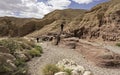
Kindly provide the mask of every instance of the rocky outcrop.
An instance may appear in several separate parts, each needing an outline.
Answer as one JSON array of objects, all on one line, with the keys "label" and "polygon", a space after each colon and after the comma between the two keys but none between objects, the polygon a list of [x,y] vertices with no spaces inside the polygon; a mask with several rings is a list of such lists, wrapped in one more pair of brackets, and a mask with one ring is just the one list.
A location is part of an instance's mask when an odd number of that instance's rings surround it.
[{"label": "rocky outcrop", "polygon": [[[57,67],[63,70],[71,70],[71,75],[93,75],[91,71],[86,70],[84,67],[79,65],[73,61],[68,59],[63,59],[63,60],[58,62],[56,65],[57,66],[59,66]],[[59,72],[55,74],[53,75],[68,75],[67,72]]]},{"label": "rocky outcrop", "polygon": [[98,5],[94,7],[83,16],[82,20],[79,20],[79,24],[78,22],[77,25],[74,25],[72,21],[70,24],[70,26],[75,28],[71,28],[65,29],[67,30],[65,31],[70,30],[69,32],[70,34],[72,33],[76,35],[75,37],[77,37],[85,39],[97,39],[105,41],[116,41],[120,40],[120,20],[119,22],[120,18],[120,10],[119,5],[120,7],[120,1],[116,0],[113,0],[106,2]]}]

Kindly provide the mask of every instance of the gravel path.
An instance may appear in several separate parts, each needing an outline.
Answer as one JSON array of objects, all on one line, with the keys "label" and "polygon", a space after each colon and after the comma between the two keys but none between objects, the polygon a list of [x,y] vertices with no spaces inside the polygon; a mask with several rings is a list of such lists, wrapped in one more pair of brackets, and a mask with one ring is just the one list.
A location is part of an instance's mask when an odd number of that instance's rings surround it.
[{"label": "gravel path", "polygon": [[120,54],[120,47],[110,45],[106,44],[98,43],[89,42],[84,40],[78,40],[81,42],[86,44],[90,44],[90,45],[99,47],[107,49],[115,53]]},{"label": "gravel path", "polygon": [[72,49],[63,48],[56,46],[54,46],[49,43],[41,43],[43,44],[39,44],[43,47],[44,52],[41,57],[39,57],[32,59],[29,63],[28,61],[29,71],[31,74],[32,75],[42,75],[42,68],[47,64],[53,63],[57,63],[59,61],[63,59],[70,59],[74,61],[80,65],[85,67],[86,69],[90,69],[94,74],[95,75],[120,75],[120,69],[109,69],[97,67],[93,65],[91,65],[93,64],[89,62],[83,58],[83,56],[74,50]]},{"label": "gravel path", "polygon": [[120,54],[120,47],[107,45],[104,45],[104,49],[105,48],[116,53]]}]

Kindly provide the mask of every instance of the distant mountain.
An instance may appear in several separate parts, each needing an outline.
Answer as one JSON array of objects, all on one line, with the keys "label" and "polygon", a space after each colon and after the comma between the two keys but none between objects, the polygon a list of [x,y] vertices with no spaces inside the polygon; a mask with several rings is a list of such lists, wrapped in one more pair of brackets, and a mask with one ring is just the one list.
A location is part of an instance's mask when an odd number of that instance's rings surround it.
[{"label": "distant mountain", "polygon": [[11,37],[19,36],[23,36],[30,33],[31,32],[35,30],[35,26],[34,21],[37,21],[37,19],[34,19],[30,18],[32,19],[25,18],[21,18],[7,17],[0,17],[0,36],[13,36]]}]

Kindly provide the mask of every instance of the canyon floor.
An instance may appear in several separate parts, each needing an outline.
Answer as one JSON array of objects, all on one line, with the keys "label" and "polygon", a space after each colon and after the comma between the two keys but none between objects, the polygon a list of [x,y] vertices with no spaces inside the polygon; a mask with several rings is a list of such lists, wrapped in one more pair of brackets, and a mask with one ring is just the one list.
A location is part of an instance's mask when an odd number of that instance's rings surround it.
[{"label": "canyon floor", "polygon": [[[91,70],[94,74],[95,75],[120,75],[120,68],[104,68],[96,66],[93,62],[89,61],[89,59],[86,59],[84,55],[79,52],[79,51],[75,49],[71,49],[64,46],[65,47],[61,46],[56,46],[49,42],[41,42],[43,43],[38,43],[38,45],[41,45],[43,49],[43,53],[44,52],[41,57],[37,57],[33,59],[29,62],[28,61],[29,71],[31,74],[32,75],[43,75],[42,73],[42,69],[43,69],[45,65],[50,64],[55,64],[59,61],[63,59],[70,59],[74,61],[78,64],[84,67],[88,70]],[[86,48],[91,49],[93,47],[95,49],[101,50],[102,49],[107,49],[113,52],[120,54],[120,48],[115,46],[113,46],[102,44],[88,42],[88,41],[81,40],[79,41],[83,44],[81,44],[83,51]]]}]

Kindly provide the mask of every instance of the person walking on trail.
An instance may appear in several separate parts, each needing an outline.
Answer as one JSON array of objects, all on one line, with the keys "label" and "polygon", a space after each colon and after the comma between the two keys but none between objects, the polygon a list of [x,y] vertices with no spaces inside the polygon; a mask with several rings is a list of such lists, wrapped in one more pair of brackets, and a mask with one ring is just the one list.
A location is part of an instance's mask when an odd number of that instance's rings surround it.
[{"label": "person walking on trail", "polygon": [[59,35],[57,37],[57,41],[55,45],[58,45],[60,41],[60,39],[61,39]]},{"label": "person walking on trail", "polygon": [[39,38],[37,36],[36,40],[38,44],[39,42]]},{"label": "person walking on trail", "polygon": [[60,38],[62,31],[63,33],[64,24],[62,22],[61,27],[60,35],[59,33],[56,39],[58,40],[57,41],[55,45],[58,45],[61,39],[61,36]]},{"label": "person walking on trail", "polygon": [[63,31],[64,25],[62,22],[61,27],[61,33]]}]

